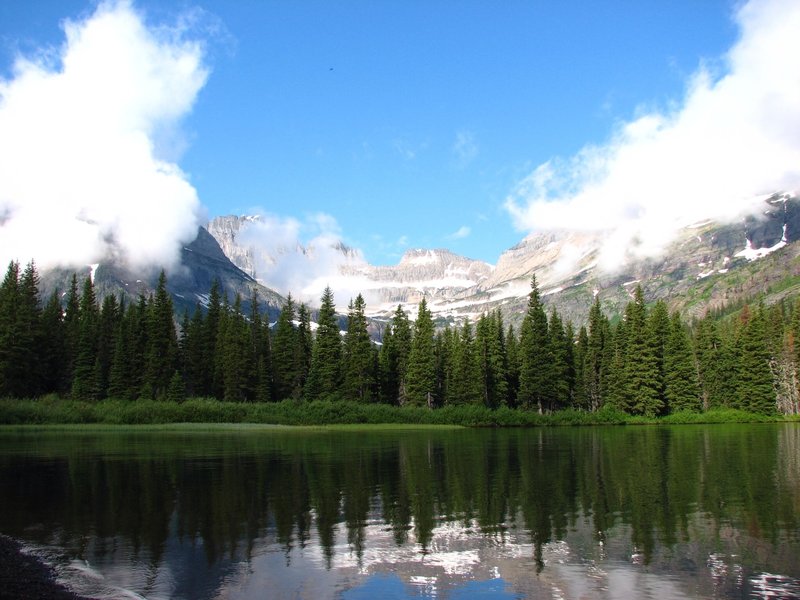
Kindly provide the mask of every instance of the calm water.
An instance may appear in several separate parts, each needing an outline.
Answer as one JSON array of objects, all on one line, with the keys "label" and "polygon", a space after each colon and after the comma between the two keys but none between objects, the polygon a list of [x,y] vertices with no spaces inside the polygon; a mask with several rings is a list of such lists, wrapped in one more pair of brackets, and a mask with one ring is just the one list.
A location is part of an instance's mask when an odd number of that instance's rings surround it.
[{"label": "calm water", "polygon": [[61,577],[85,593],[103,597],[263,599],[267,598],[732,598],[800,596],[800,425],[751,425],[733,426],[634,427],[481,431],[306,432],[271,430],[195,432],[0,433],[0,532],[23,540],[28,548],[55,565]]}]

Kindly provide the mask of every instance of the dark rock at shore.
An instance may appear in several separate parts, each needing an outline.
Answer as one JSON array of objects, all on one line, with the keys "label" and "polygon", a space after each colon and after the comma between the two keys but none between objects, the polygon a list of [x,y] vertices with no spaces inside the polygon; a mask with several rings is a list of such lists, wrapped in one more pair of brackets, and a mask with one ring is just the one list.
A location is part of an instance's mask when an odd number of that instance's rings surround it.
[{"label": "dark rock at shore", "polygon": [[70,591],[62,585],[56,582],[54,570],[34,556],[22,552],[21,544],[15,540],[0,534],[0,600],[88,600]]}]

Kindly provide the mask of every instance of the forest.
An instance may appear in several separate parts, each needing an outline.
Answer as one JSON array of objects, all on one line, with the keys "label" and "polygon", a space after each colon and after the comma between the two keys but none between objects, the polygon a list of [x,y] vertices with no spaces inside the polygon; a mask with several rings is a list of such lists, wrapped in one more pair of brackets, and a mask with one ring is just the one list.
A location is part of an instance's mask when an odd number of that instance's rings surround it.
[{"label": "forest", "polygon": [[800,303],[750,304],[733,313],[710,314],[689,324],[662,300],[646,305],[641,287],[637,286],[620,319],[610,320],[596,297],[585,326],[564,323],[556,310],[546,311],[534,276],[524,318],[518,331],[506,326],[498,310],[456,327],[437,327],[424,299],[419,303],[417,320],[411,321],[400,305],[383,328],[380,344],[371,339],[362,295],[349,302],[346,331],[341,332],[331,289],[323,292],[315,325],[308,307],[288,297],[274,325],[262,317],[257,296],[250,299],[251,310],[243,314],[241,298],[227,299],[214,284],[206,306],[199,306],[176,322],[163,271],[154,294],[127,305],[112,294],[98,301],[91,278],[79,283],[75,274],[68,289],[41,299],[39,276],[33,261],[24,268],[12,261],[0,286],[0,398],[38,398],[49,394],[81,401],[148,399],[179,402],[198,396],[233,402],[265,403],[282,400],[344,402],[434,408],[468,405],[549,413],[565,409],[593,412],[610,408],[629,414],[650,417],[727,408],[767,415],[798,414]]}]

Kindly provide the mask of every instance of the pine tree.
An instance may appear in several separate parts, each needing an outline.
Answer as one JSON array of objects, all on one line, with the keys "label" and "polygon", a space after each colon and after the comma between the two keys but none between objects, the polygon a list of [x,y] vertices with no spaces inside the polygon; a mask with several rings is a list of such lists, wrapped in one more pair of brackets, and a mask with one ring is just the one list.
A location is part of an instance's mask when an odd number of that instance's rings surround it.
[{"label": "pine tree", "polygon": [[19,301],[19,264],[13,260],[9,265],[6,274],[0,287],[0,397],[16,395],[17,381],[17,360],[18,348],[16,347],[17,313]]},{"label": "pine tree", "polygon": [[42,392],[47,393],[56,393],[61,392],[66,375],[67,361],[67,355],[64,325],[64,315],[58,291],[56,289],[51,295],[41,314],[41,329],[43,333],[40,351],[41,362]]},{"label": "pine tree", "polygon": [[514,331],[513,326],[509,325],[505,338],[506,353],[507,361],[507,406],[514,407],[518,406],[518,401],[520,370],[519,345],[517,336]]},{"label": "pine tree", "polygon": [[108,392],[110,372],[117,340],[119,336],[119,328],[122,308],[113,294],[109,294],[103,300],[98,321],[96,366],[94,377],[97,388],[96,393],[99,398],[105,398]]},{"label": "pine tree", "polygon": [[587,393],[587,359],[589,342],[588,333],[585,326],[581,326],[578,333],[578,338],[574,350],[575,378],[575,382],[572,401],[574,407],[583,410],[589,409],[589,403]]},{"label": "pine tree", "polygon": [[313,336],[311,326],[311,315],[306,305],[302,302],[298,308],[297,315],[298,320],[297,329],[298,342],[296,349],[295,363],[298,369],[298,383],[299,389],[304,389],[308,379],[313,351]]},{"label": "pine tree", "polygon": [[607,363],[606,357],[611,355],[610,334],[610,325],[608,320],[602,312],[599,297],[595,295],[595,299],[589,314],[589,327],[584,364],[584,387],[589,410],[596,411],[603,405],[603,392],[604,384],[603,380],[606,374],[603,369],[604,359]]},{"label": "pine tree", "polygon": [[571,337],[568,339],[561,320],[556,310],[552,309],[549,321],[549,331],[552,362],[550,368],[552,379],[551,383],[552,395],[548,406],[549,410],[559,410],[565,408],[569,405],[574,375],[574,365],[572,364]]},{"label": "pine tree", "polygon": [[656,342],[647,326],[647,312],[641,287],[637,285],[634,295],[634,300],[627,305],[625,313],[626,341],[626,358],[623,372],[622,393],[623,402],[622,409],[633,414],[639,414],[647,416],[655,416],[662,412],[664,405],[661,393],[662,385],[659,372],[658,357],[656,353]]},{"label": "pine tree", "polygon": [[148,343],[146,359],[146,369],[144,377],[144,389],[148,390],[154,399],[165,396],[172,376],[178,365],[177,361],[178,353],[177,337],[174,320],[172,300],[166,288],[166,274],[161,270],[154,296],[148,312]]},{"label": "pine tree", "polygon": [[393,403],[403,405],[406,401],[406,375],[411,348],[412,340],[412,327],[407,315],[400,304],[398,305],[392,317],[392,330],[393,342],[396,354],[396,370],[394,379],[395,385],[393,389],[395,395],[392,401]]},{"label": "pine tree", "polygon": [[360,293],[349,306],[347,331],[344,340],[343,354],[344,392],[346,398],[364,402],[372,402],[372,393],[374,385],[374,377],[372,365],[372,345],[367,328],[367,322],[365,314],[365,302]]},{"label": "pine tree", "polygon": [[77,351],[72,386],[72,395],[74,399],[86,400],[97,399],[97,386],[95,378],[95,364],[97,356],[97,331],[99,316],[99,312],[91,278],[87,277],[84,281],[83,289],[80,300],[78,323],[79,329]]},{"label": "pine tree", "polygon": [[685,411],[700,412],[701,406],[700,392],[695,361],[688,335],[677,312],[672,315],[669,336],[664,351],[665,400],[669,412]]},{"label": "pine tree", "polygon": [[39,295],[39,278],[33,260],[24,269],[19,282],[19,293],[16,320],[15,344],[18,350],[16,359],[18,375],[17,380],[17,395],[21,397],[35,397],[41,393],[41,384],[42,376],[40,355],[43,333],[41,329],[41,305]]},{"label": "pine tree", "polygon": [[273,352],[274,386],[276,400],[299,397],[300,390],[296,387],[300,377],[296,362],[298,338],[294,324],[295,316],[294,302],[290,293],[276,323],[272,346]]},{"label": "pine tree", "polygon": [[318,325],[312,353],[311,362],[306,389],[306,397],[311,400],[328,397],[339,392],[341,383],[341,360],[342,344],[339,326],[336,318],[333,294],[330,288],[326,287],[321,298],[321,304],[318,317]]},{"label": "pine tree", "polygon": [[217,340],[223,311],[219,280],[215,279],[212,283],[209,293],[206,316],[204,320],[203,345],[203,359],[202,382],[201,391],[202,395],[211,397],[216,396],[217,390],[221,387],[215,379],[215,358],[217,350]]},{"label": "pine tree", "polygon": [[[456,362],[455,377],[460,387],[460,395],[464,404],[485,404],[481,388],[482,384],[481,371],[478,364],[470,320],[466,319],[461,328],[460,335],[455,336],[458,350],[458,358]],[[492,357],[495,362],[499,362],[499,356]],[[499,348],[494,347],[493,352],[499,352]],[[494,366],[499,372],[499,365]]]},{"label": "pine tree", "polygon": [[742,323],[738,339],[739,364],[738,375],[738,408],[762,414],[771,414],[775,412],[776,397],[769,365],[770,358],[765,338],[766,319],[763,304],[751,317]]},{"label": "pine tree", "polygon": [[61,383],[59,387],[59,391],[65,394],[71,391],[74,374],[75,364],[77,357],[80,332],[79,319],[79,311],[80,297],[78,291],[77,275],[73,272],[67,294],[64,317],[65,352],[66,350],[65,366]]},{"label": "pine tree", "polygon": [[252,356],[249,347],[250,333],[242,311],[241,297],[237,294],[232,308],[229,313],[221,348],[221,356],[223,364],[223,399],[228,402],[248,400],[247,374],[250,370],[249,360]]},{"label": "pine tree", "polygon": [[532,279],[527,311],[521,327],[519,348],[520,358],[520,379],[518,399],[520,405],[527,408],[536,407],[540,414],[553,396],[553,376],[551,367],[553,363],[548,328],[547,318],[542,305],[535,274]]},{"label": "pine tree", "polygon": [[183,376],[186,390],[188,396],[198,396],[205,393],[205,386],[207,366],[204,361],[205,353],[205,333],[206,327],[202,310],[200,304],[196,305],[191,318],[185,331],[182,347]]},{"label": "pine tree", "polygon": [[249,328],[250,340],[250,362],[251,366],[248,383],[251,395],[257,402],[266,402],[271,400],[272,379],[271,374],[271,355],[269,329],[269,323],[262,320],[259,309],[259,302],[257,292],[255,289],[251,298],[251,308]]},{"label": "pine tree", "polygon": [[171,378],[167,389],[166,396],[167,401],[178,403],[183,402],[186,398],[186,390],[183,378],[178,370],[175,370]]},{"label": "pine tree", "polygon": [[509,400],[508,379],[508,361],[502,317],[498,311],[481,317],[478,322],[476,330],[475,351],[480,378],[481,395],[483,403],[487,406],[494,408],[507,404]]},{"label": "pine tree", "polygon": [[665,378],[665,350],[668,339],[670,335],[671,328],[669,312],[666,303],[662,300],[658,300],[654,305],[647,319],[646,330],[646,334],[654,355],[657,367],[658,387],[658,394],[662,407],[661,412],[668,411],[665,392],[666,383]]},{"label": "pine tree", "polygon": [[413,406],[424,406],[433,407],[436,401],[435,395],[436,387],[436,356],[434,350],[434,326],[431,314],[427,307],[424,297],[420,302],[414,329],[405,377],[406,402]]}]

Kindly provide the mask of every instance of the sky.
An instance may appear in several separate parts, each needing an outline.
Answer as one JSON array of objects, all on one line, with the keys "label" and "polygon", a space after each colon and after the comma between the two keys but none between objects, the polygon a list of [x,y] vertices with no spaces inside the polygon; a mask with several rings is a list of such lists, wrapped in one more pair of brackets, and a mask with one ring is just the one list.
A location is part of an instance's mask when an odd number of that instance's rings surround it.
[{"label": "sky", "polygon": [[793,0],[754,0],[554,2],[419,1],[325,2],[250,0],[147,1],[8,0],[0,3],[0,260],[89,263],[114,250],[138,264],[173,261],[198,224],[219,214],[266,214],[277,238],[290,232],[300,242],[336,238],[358,249],[373,264],[395,264],[406,249],[443,247],[491,263],[530,232],[550,228],[609,229],[608,262],[613,263],[634,241],[643,254],[660,252],[678,226],[699,217],[732,217],[753,195],[800,187],[800,4]]}]

